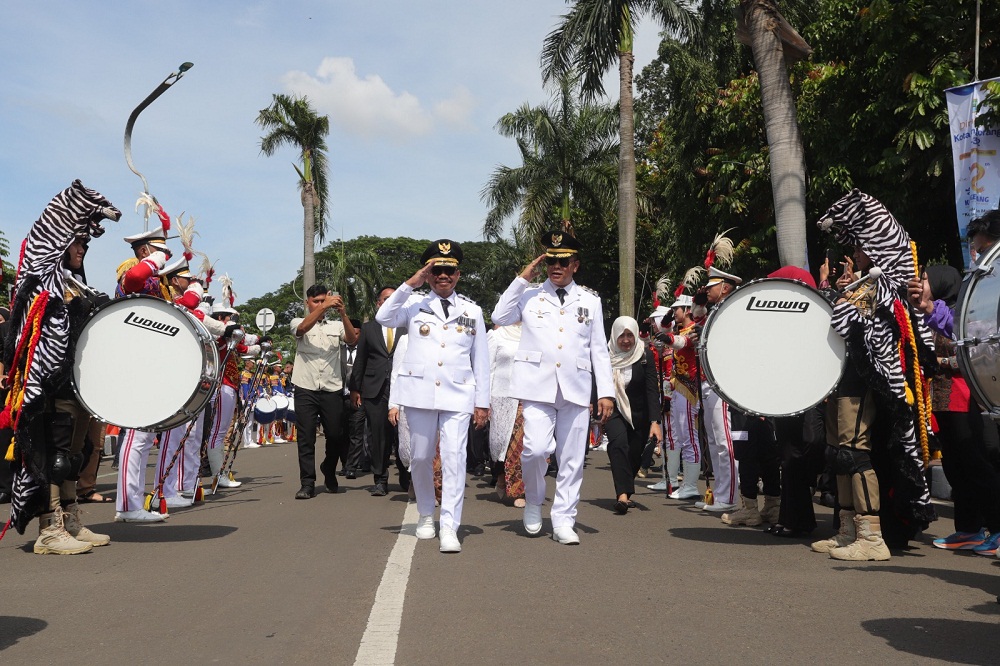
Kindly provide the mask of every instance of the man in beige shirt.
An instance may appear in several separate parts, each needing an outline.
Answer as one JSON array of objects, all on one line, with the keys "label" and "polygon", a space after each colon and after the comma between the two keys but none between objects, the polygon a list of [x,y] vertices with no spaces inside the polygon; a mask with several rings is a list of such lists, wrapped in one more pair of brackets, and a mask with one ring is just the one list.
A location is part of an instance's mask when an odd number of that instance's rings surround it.
[{"label": "man in beige shirt", "polygon": [[[317,284],[307,289],[306,318],[294,318],[289,325],[296,336],[297,346],[292,376],[298,425],[297,440],[301,489],[295,494],[295,499],[308,499],[314,496],[316,479],[315,452],[317,421],[322,422],[325,439],[325,457],[319,468],[324,473],[327,492],[336,492],[338,485],[335,472],[339,451],[343,444],[343,389],[346,379],[342,377],[341,356],[341,343],[355,344],[359,335],[346,313],[343,300],[339,295],[331,294],[325,286]],[[332,308],[339,313],[340,321],[325,321],[325,314]]]}]

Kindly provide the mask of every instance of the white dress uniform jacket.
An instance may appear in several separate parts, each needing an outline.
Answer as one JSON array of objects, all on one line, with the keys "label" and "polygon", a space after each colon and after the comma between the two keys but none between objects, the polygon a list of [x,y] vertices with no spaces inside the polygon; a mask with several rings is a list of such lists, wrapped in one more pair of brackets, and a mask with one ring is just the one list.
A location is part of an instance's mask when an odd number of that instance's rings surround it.
[{"label": "white dress uniform jacket", "polygon": [[598,295],[572,282],[566,286],[565,302],[561,305],[554,285],[548,279],[540,285],[533,285],[518,276],[500,298],[492,314],[493,322],[502,326],[522,322],[521,340],[515,356],[511,382],[511,395],[519,399],[554,404],[559,390],[566,401],[583,406],[590,405],[592,394],[592,375],[596,380],[598,398],[614,398],[614,391],[610,359],[603,324],[602,304]]},{"label": "white dress uniform jacket", "polygon": [[389,327],[407,327],[408,345],[391,393],[401,406],[433,410],[472,413],[476,407],[488,408],[490,404],[490,379],[489,356],[482,309],[472,301],[456,293],[449,298],[452,304],[446,318],[440,297],[433,293],[414,293],[413,288],[404,283],[381,306],[375,318],[379,324]]}]

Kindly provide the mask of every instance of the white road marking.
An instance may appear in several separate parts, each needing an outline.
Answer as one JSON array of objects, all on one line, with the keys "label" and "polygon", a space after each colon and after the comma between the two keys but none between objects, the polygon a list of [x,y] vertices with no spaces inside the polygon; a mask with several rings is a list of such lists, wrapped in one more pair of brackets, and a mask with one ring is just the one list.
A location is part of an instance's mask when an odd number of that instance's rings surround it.
[{"label": "white road marking", "polygon": [[355,666],[382,666],[395,663],[395,658],[407,584],[416,543],[415,531],[418,514],[416,502],[409,502],[404,513],[401,529],[387,562],[355,661]]}]

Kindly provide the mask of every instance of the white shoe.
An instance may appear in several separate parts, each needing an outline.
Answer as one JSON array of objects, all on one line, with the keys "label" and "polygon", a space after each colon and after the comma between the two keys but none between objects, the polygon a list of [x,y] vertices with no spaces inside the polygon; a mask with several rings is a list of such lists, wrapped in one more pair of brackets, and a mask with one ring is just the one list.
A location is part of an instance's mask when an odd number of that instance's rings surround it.
[{"label": "white shoe", "polygon": [[553,540],[565,545],[578,545],[580,541],[578,536],[573,528],[569,526],[564,526],[560,527],[554,527],[552,536]]},{"label": "white shoe", "polygon": [[440,544],[439,551],[443,553],[456,553],[461,552],[461,546],[456,533],[453,529],[446,527],[442,527],[440,530]]},{"label": "white shoe", "polygon": [[169,508],[184,508],[192,506],[194,502],[192,498],[186,498],[179,496],[174,497],[166,497],[166,506]]},{"label": "white shoe", "polygon": [[542,509],[541,505],[534,505],[530,503],[526,503],[523,516],[523,524],[525,529],[529,535],[536,535],[540,533],[542,528]]},{"label": "white shoe", "polygon": [[227,488],[234,488],[242,486],[242,482],[236,481],[233,477],[231,471],[229,474],[223,475],[219,477],[218,483],[218,487]]},{"label": "white shoe", "polygon": [[[686,491],[681,487],[668,494],[668,498],[676,500],[687,500],[701,497],[701,493],[697,490],[691,491]],[[704,502],[696,502],[695,507],[704,508]],[[701,507],[698,507],[700,503]]]},{"label": "white shoe", "polygon": [[724,513],[737,510],[739,507],[735,504],[721,503],[717,502],[710,505],[704,506],[702,510],[707,512],[716,513]]},{"label": "white shoe", "polygon": [[275,438],[272,443],[278,444],[287,442],[288,441],[283,438],[279,437],[275,437]]},{"label": "white shoe", "polygon": [[694,505],[696,509],[703,509],[707,506],[705,502],[703,501],[696,501]]},{"label": "white shoe", "polygon": [[117,522],[163,522],[169,515],[143,510],[134,510],[132,511],[116,512],[114,520]]},{"label": "white shoe", "polygon": [[421,515],[418,519],[415,535],[417,539],[427,540],[435,538],[436,534],[433,515]]},{"label": "white shoe", "polygon": [[252,449],[261,448],[261,445],[254,442],[250,442],[252,443],[248,443],[244,444],[243,448],[248,449]]},{"label": "white shoe", "polygon": [[667,483],[664,479],[654,484],[647,486],[650,490],[659,491],[663,491],[667,490]]}]

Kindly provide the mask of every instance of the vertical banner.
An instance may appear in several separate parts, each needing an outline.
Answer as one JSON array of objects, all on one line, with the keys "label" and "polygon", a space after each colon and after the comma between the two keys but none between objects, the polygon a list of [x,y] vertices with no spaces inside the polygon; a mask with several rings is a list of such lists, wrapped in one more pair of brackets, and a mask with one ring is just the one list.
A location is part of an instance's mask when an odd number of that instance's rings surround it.
[{"label": "vertical banner", "polygon": [[976,118],[988,108],[976,109],[986,95],[985,84],[999,79],[992,79],[945,90],[950,124],[955,180],[956,208],[960,238],[967,268],[972,259],[966,239],[966,230],[970,221],[997,207],[1000,202],[1000,127],[977,127]]}]

